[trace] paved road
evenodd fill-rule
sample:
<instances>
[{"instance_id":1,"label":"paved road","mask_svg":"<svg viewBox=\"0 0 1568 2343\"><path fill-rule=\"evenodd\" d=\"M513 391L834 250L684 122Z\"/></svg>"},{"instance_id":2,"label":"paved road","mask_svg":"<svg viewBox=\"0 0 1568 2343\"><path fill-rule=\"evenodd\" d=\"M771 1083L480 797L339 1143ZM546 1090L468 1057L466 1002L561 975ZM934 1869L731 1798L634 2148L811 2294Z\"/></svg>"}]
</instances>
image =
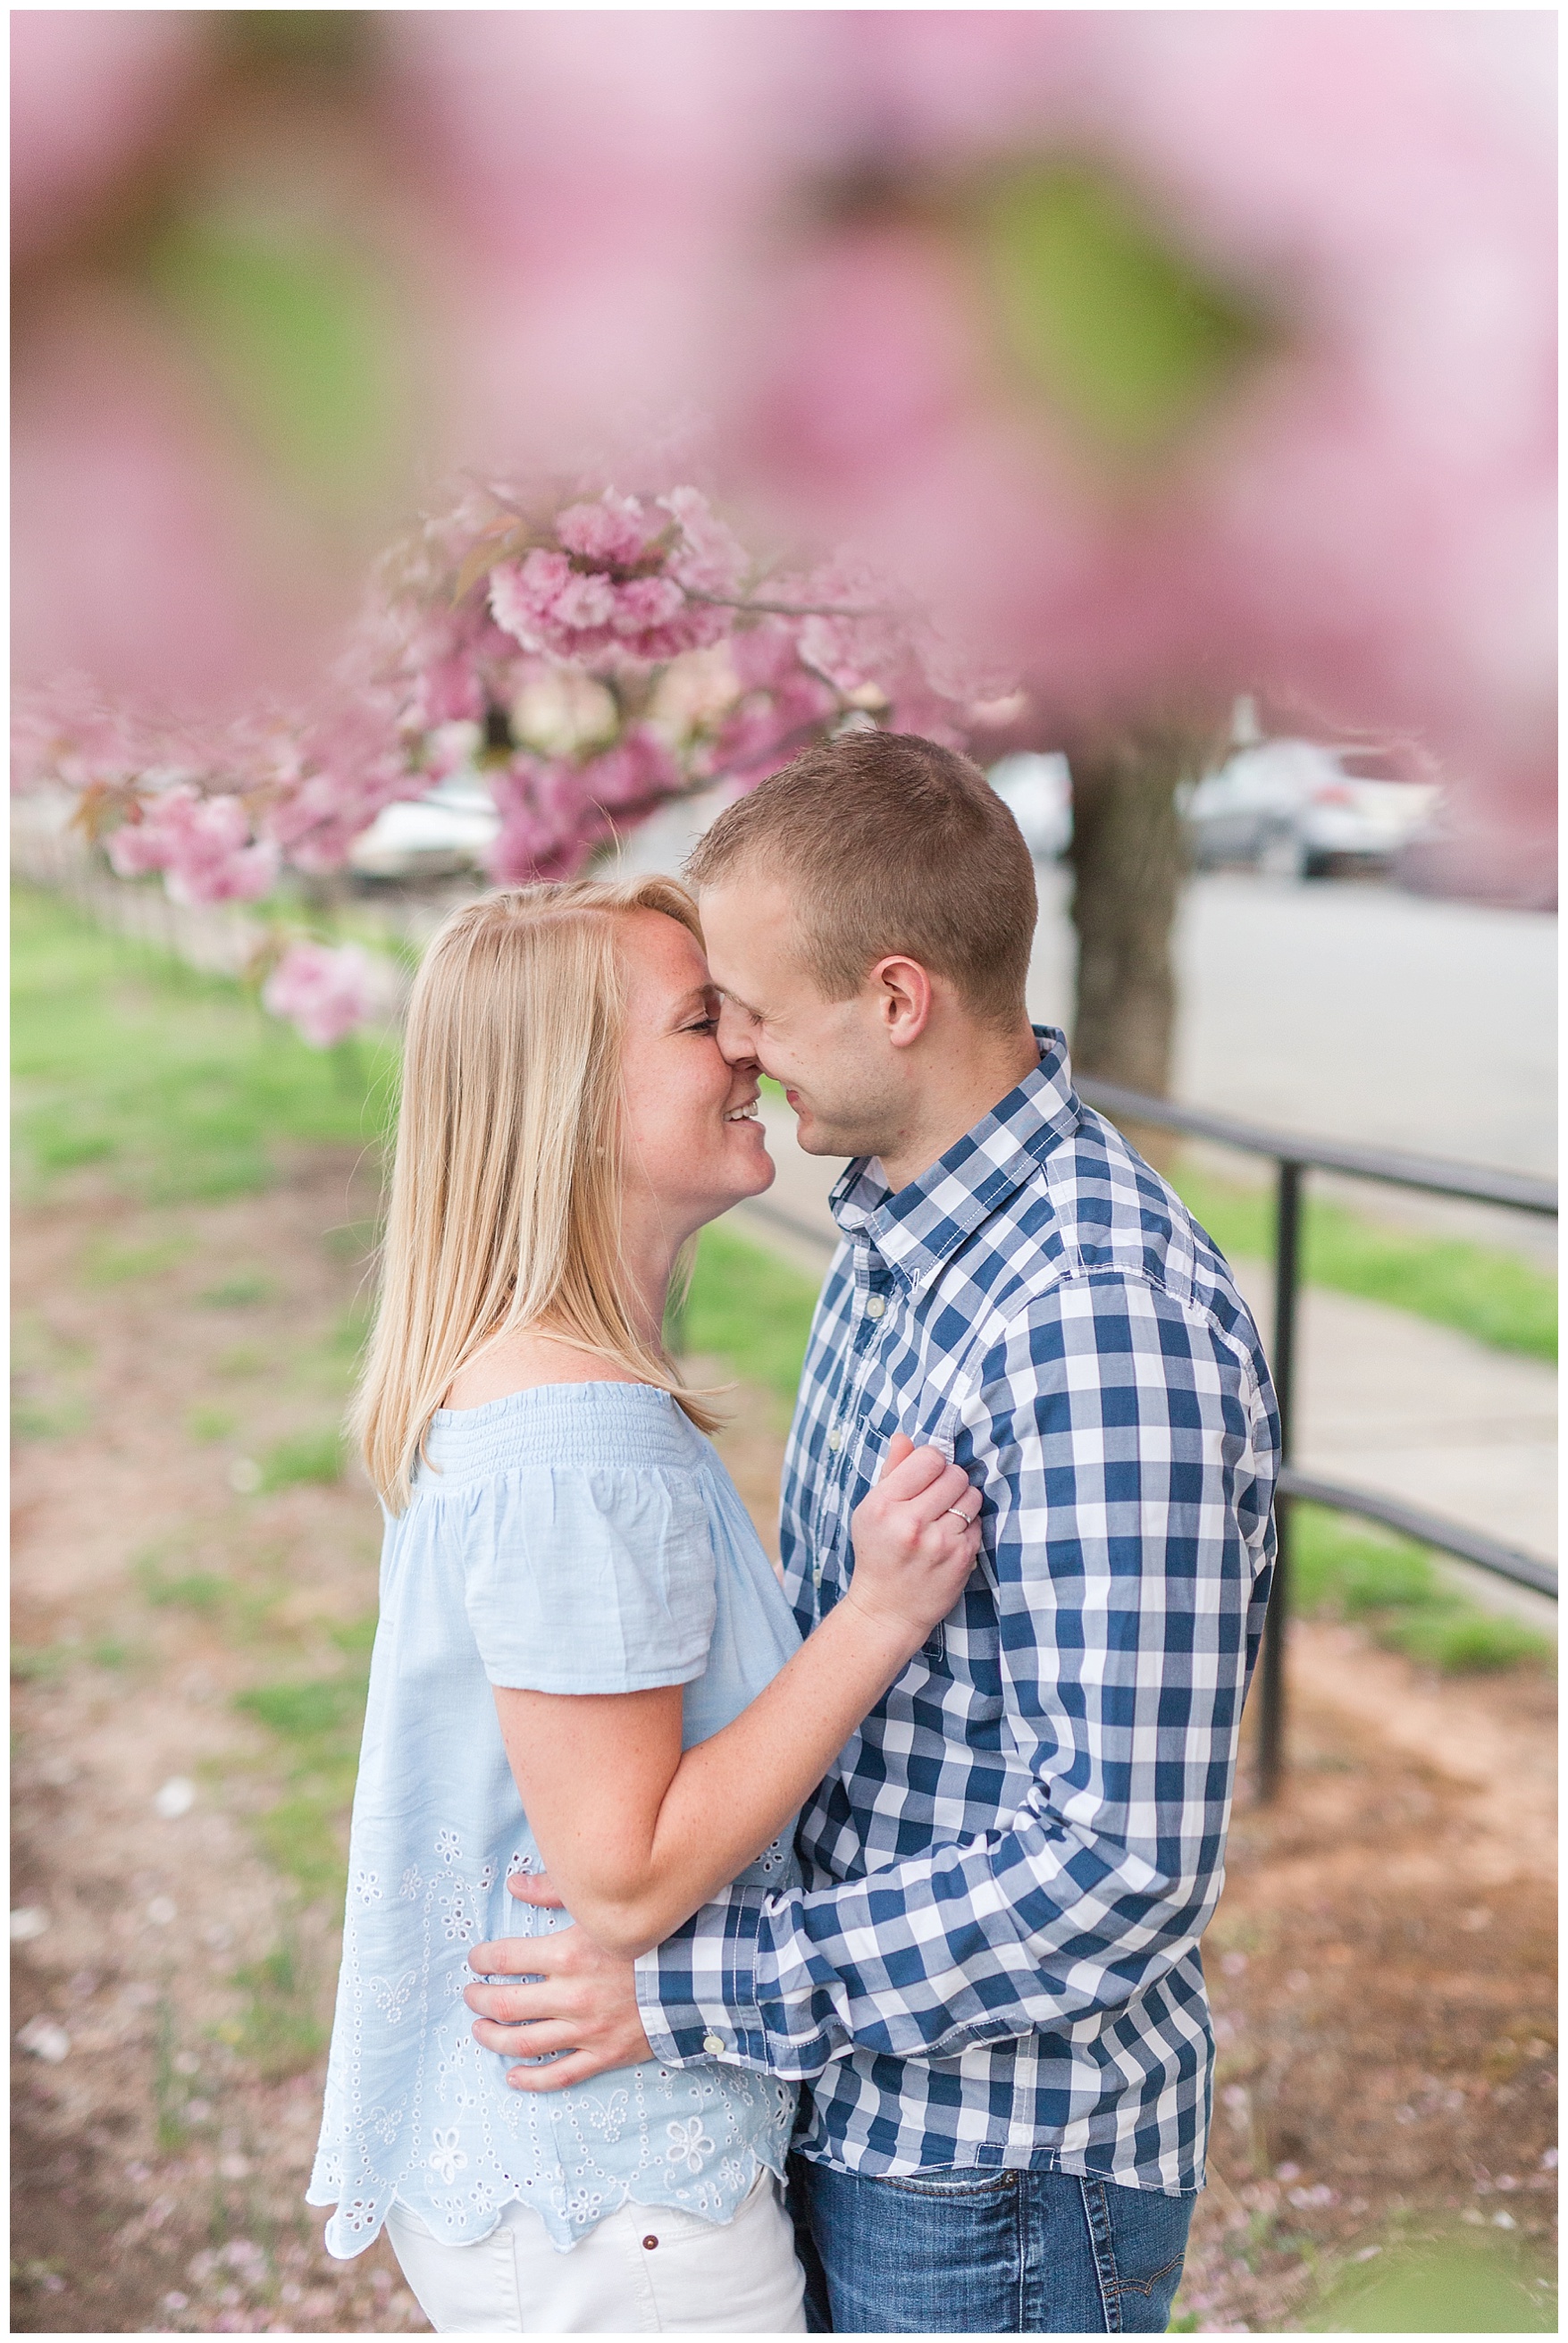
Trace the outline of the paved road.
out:
<instances>
[{"instance_id":1,"label":"paved road","mask_svg":"<svg viewBox=\"0 0 1568 2343\"><path fill-rule=\"evenodd\" d=\"M1556 1170L1556 918L1437 900L1365 882L1274 882L1239 874L1203 874L1188 887L1175 940L1181 991L1173 1094L1184 1101L1299 1131L1411 1149L1551 1176ZM1556 1241L1550 1222L1401 1197L1394 1192L1346 1183L1334 1191L1369 1213L1468 1234L1550 1258ZM1066 871L1052 866L1040 873L1041 916L1030 981L1035 1015L1060 1023L1070 1016L1072 953Z\"/></svg>"}]
</instances>

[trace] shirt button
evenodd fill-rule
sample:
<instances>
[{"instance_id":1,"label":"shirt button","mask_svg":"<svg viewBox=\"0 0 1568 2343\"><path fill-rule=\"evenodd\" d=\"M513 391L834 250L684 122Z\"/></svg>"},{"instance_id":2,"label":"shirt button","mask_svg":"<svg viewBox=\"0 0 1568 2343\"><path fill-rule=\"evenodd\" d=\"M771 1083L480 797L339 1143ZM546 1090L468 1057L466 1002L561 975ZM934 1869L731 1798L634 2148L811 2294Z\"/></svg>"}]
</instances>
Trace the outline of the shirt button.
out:
<instances>
[{"instance_id":1,"label":"shirt button","mask_svg":"<svg viewBox=\"0 0 1568 2343\"><path fill-rule=\"evenodd\" d=\"M827 1436L827 1445L829 1451L837 1452L841 1445L843 1434L840 1427L836 1423L829 1428Z\"/></svg>"},{"instance_id":2,"label":"shirt button","mask_svg":"<svg viewBox=\"0 0 1568 2343\"><path fill-rule=\"evenodd\" d=\"M814 1586L820 1587L823 1576L823 1565L819 1563L812 1566L811 1576Z\"/></svg>"},{"instance_id":3,"label":"shirt button","mask_svg":"<svg viewBox=\"0 0 1568 2343\"><path fill-rule=\"evenodd\" d=\"M884 1314L886 1304L885 1298L879 1294L872 1294L866 1304L866 1313L869 1318L878 1321Z\"/></svg>"},{"instance_id":4,"label":"shirt button","mask_svg":"<svg viewBox=\"0 0 1568 2343\"><path fill-rule=\"evenodd\" d=\"M725 2050L727 2046L723 2038L714 2033L710 2032L703 2037L702 2048L710 2056L718 2056Z\"/></svg>"}]
</instances>

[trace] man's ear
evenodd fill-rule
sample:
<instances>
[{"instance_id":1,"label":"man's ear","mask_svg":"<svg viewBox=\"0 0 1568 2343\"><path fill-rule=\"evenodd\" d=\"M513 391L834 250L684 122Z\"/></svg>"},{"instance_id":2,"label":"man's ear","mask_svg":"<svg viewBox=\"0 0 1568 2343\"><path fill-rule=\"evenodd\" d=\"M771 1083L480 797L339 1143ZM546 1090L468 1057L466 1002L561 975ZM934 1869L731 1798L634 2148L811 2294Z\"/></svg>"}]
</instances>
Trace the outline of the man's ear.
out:
<instances>
[{"instance_id":1,"label":"man's ear","mask_svg":"<svg viewBox=\"0 0 1568 2343\"><path fill-rule=\"evenodd\" d=\"M920 963L904 955L892 954L873 965L867 980L875 992L878 1020L893 1046L902 1048L916 1042L927 1029L932 1007L933 990L930 975Z\"/></svg>"}]
</instances>

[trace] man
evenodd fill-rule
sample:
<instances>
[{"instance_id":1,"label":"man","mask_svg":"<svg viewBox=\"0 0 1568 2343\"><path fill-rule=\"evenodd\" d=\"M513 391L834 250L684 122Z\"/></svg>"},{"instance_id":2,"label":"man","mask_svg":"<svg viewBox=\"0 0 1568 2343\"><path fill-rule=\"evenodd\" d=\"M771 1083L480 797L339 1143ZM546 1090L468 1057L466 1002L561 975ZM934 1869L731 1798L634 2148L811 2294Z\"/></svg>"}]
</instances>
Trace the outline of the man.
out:
<instances>
[{"instance_id":1,"label":"man","mask_svg":"<svg viewBox=\"0 0 1568 2343\"><path fill-rule=\"evenodd\" d=\"M1061 1035L1030 1026L1023 998L1036 913L1032 865L1012 818L967 759L915 737L857 731L809 752L719 817L691 859L731 1061L752 1061L783 1084L808 1151L853 1158L833 1193L842 1240L817 1308L786 1464L781 1520L786 1583L804 1631L842 1595L851 1563L849 1519L898 1430L954 1456L984 1494L981 1561L960 1603L862 1725L799 1818L804 1891L729 1890L634 1969L600 1954L576 1930L477 1948L479 1971L543 1974L539 1984L469 1988L488 2046L520 2053L528 2019L569 2016L582 2049L561 2067L571 2079L650 2054L671 2065L716 2056L806 2085L790 2182L815 2327L853 2332L1164 2330L1202 2168L1213 2048L1197 1943L1218 1899L1242 1701L1261 1636L1271 1565L1278 1423L1258 1336L1224 1263L1161 1180L1074 1094Z\"/></svg>"}]
</instances>

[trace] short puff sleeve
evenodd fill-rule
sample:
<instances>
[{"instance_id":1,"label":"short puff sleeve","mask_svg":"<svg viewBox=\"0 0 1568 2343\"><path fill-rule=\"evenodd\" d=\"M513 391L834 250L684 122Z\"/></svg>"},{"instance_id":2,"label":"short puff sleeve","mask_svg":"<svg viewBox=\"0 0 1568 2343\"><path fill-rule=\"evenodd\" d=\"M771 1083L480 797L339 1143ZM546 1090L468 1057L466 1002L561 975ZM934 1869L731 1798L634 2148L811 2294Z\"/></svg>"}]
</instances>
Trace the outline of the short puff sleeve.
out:
<instances>
[{"instance_id":1,"label":"short puff sleeve","mask_svg":"<svg viewBox=\"0 0 1568 2343\"><path fill-rule=\"evenodd\" d=\"M687 1683L704 1674L716 1617L715 1561L705 1503L696 1474L672 1466L536 1465L514 1470L484 1485L464 1527L465 1607L486 1674L492 1685L560 1694L618 1694Z\"/></svg>"}]
</instances>

